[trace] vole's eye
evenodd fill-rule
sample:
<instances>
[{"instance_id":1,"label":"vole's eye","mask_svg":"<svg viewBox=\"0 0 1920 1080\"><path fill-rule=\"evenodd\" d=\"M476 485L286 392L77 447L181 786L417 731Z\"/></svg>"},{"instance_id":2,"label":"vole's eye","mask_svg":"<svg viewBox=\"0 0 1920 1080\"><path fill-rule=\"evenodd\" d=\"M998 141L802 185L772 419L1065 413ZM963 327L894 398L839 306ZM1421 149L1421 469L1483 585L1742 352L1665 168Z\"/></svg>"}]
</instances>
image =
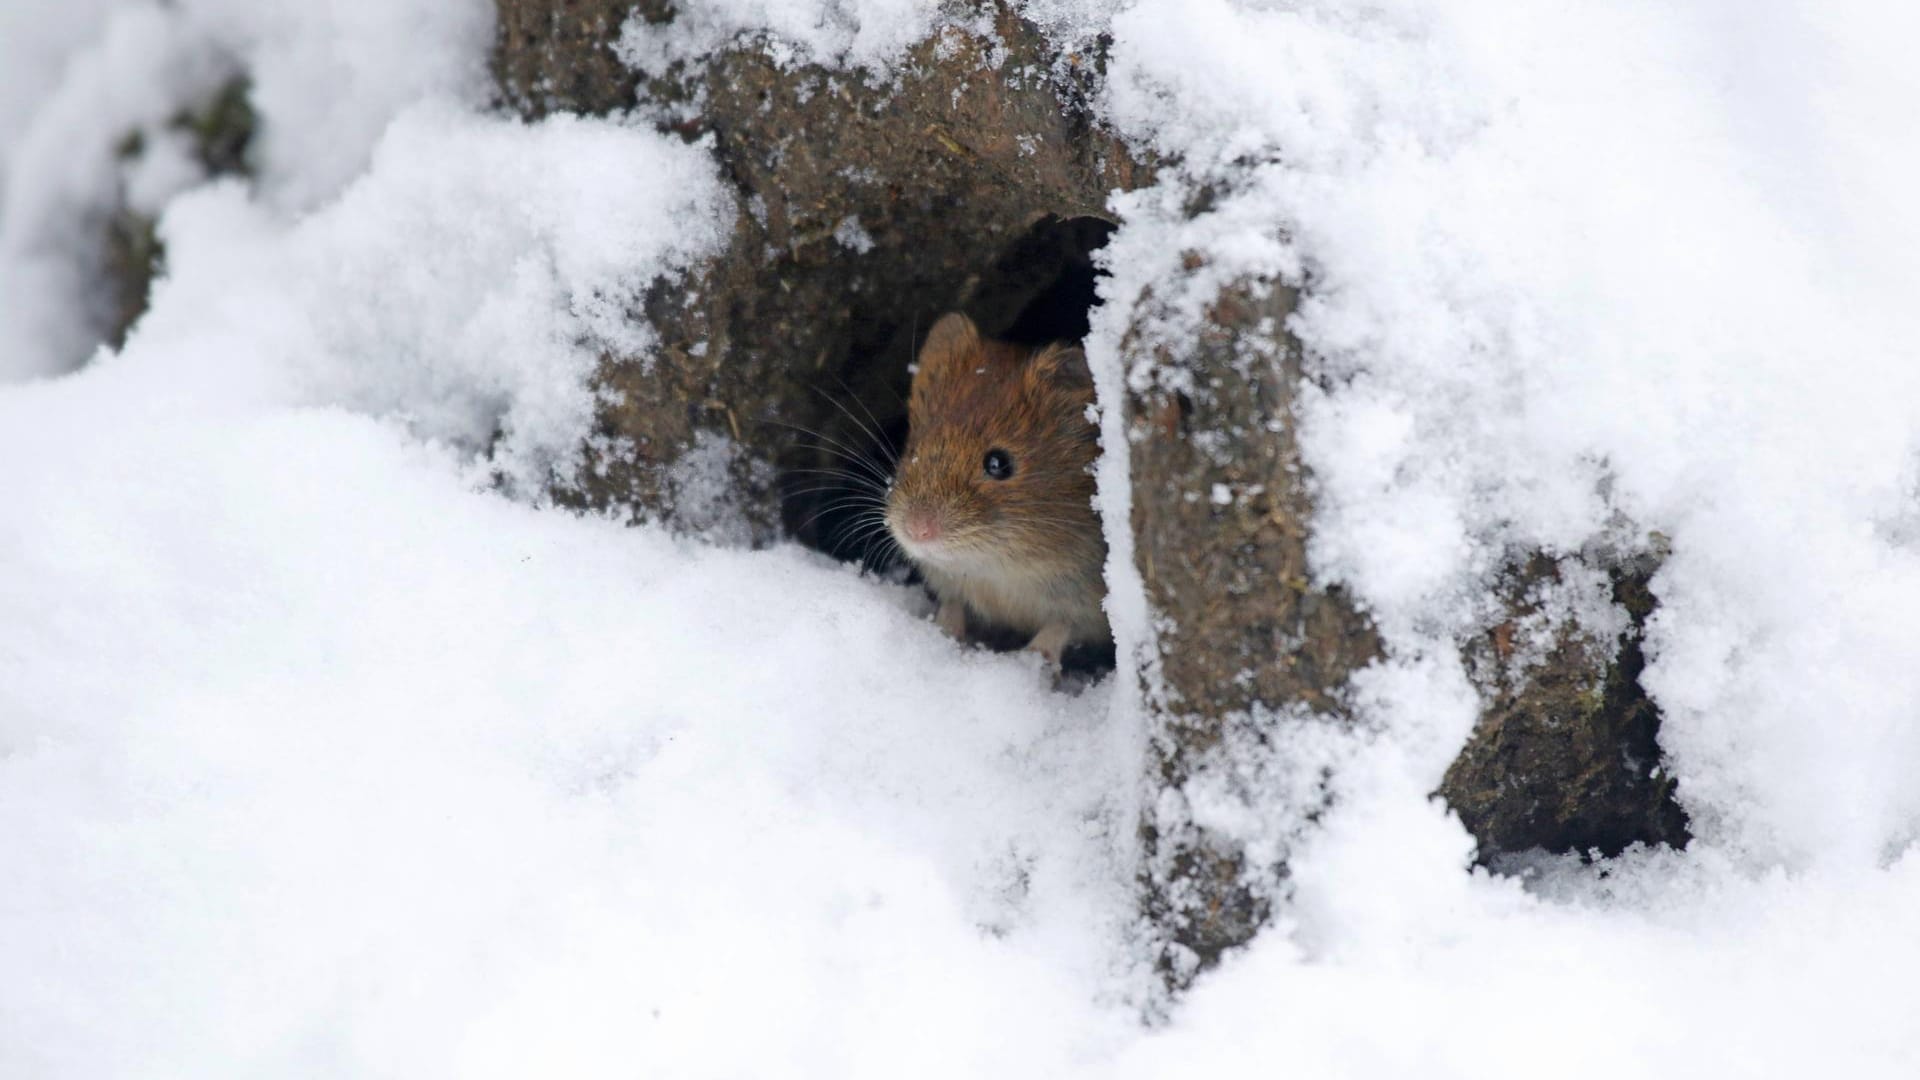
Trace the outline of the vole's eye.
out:
<instances>
[{"instance_id":1,"label":"vole's eye","mask_svg":"<svg viewBox=\"0 0 1920 1080\"><path fill-rule=\"evenodd\" d=\"M997 480L1005 480L1013 474L1014 464L1011 455L1004 450L996 448L989 451L983 459L983 470L988 477Z\"/></svg>"}]
</instances>

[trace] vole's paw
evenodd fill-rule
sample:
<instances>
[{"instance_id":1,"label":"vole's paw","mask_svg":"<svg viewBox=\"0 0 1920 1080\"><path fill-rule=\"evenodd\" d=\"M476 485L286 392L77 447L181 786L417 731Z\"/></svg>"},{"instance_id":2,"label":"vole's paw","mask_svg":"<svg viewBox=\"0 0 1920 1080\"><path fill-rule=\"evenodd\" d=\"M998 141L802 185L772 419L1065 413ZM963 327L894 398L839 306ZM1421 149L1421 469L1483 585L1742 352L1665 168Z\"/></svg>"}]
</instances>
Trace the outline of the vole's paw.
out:
<instances>
[{"instance_id":1,"label":"vole's paw","mask_svg":"<svg viewBox=\"0 0 1920 1080\"><path fill-rule=\"evenodd\" d=\"M935 618L937 625L950 637L963 642L966 638L966 614L964 605L956 601L941 600Z\"/></svg>"},{"instance_id":2,"label":"vole's paw","mask_svg":"<svg viewBox=\"0 0 1920 1080\"><path fill-rule=\"evenodd\" d=\"M1062 658L1069 639L1069 630L1066 624L1055 624L1046 625L1036 634L1026 647L1030 651L1039 653L1044 659L1057 680L1061 670Z\"/></svg>"}]
</instances>

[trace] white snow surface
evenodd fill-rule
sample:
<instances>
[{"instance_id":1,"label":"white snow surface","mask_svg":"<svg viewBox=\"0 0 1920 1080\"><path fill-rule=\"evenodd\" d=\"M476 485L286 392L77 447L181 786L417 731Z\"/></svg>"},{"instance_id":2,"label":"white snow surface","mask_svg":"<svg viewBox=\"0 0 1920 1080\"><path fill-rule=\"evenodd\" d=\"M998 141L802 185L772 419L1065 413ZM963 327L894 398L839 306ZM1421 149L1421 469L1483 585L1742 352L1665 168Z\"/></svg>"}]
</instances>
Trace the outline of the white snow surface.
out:
<instances>
[{"instance_id":1,"label":"white snow surface","mask_svg":"<svg viewBox=\"0 0 1920 1080\"><path fill-rule=\"evenodd\" d=\"M617 49L622 59L635 69L654 75L666 74L677 64L695 65L721 48L742 44L755 46L785 68L814 63L845 67L871 79L884 79L906 50L938 31L961 30L994 40L998 34L992 9L951 0L709 0L682 7L671 22L653 23L636 13L625 26ZM1013 0L1007 7L1048 34L1063 49L1085 48L1107 28L1120 0Z\"/></svg>"},{"instance_id":2,"label":"white snow surface","mask_svg":"<svg viewBox=\"0 0 1920 1080\"><path fill-rule=\"evenodd\" d=\"M672 1076L1913 1076L1920 1071L1920 667L1920 380L1911 287L1920 277L1913 13L1866 1L1518 6L1466 0L1030 4L1065 39L1112 30L1106 118L1171 161L1161 188L1120 198L1107 303L1089 346L1104 401L1117 401L1128 303L1198 249L1214 283L1253 273L1312 286L1296 326L1322 390L1300 418L1319 489L1317 573L1350 585L1383 627L1391 655L1364 677L1331 811L1295 839L1294 902L1277 925L1149 1028L1129 923L1143 732L1132 677L1056 694L1030 659L967 652L941 638L917 597L794 549L736 551L551 509L534 495L588 434L596 350L651 346L622 313L638 292L716 249L734 212L703 149L615 121L516 122L480 114L489 5L418 0L21 4L0 26L0 908L0 1076ZM1480 627L1487 576L1515 550L1639 549L1668 544L1647 677L1696 842L1599 862L1532 858L1515 878L1468 870L1472 841L1431 792L1476 710L1452 642ZM785 57L876 69L941 23L934 4L717 2L672 49L709 49L743 31L805 44ZM113 145L244 70L266 124L258 185L118 173ZM95 353L85 283L94 221L127 182L163 214L168 273L123 351ZM1112 611L1124 646L1150 634L1149 614L1117 544ZM1125 458L1110 408L1105 509L1123 523ZM1222 195L1198 221L1176 212L1202 182Z\"/></svg>"},{"instance_id":3,"label":"white snow surface","mask_svg":"<svg viewBox=\"0 0 1920 1080\"><path fill-rule=\"evenodd\" d=\"M104 22L116 8L127 6L128 0L15 0L0 8L0 41L7 42L7 64L0 72L0 184L4 180L15 143L40 108L46 95L59 83L74 53L96 39Z\"/></svg>"},{"instance_id":4,"label":"white snow surface","mask_svg":"<svg viewBox=\"0 0 1920 1080\"><path fill-rule=\"evenodd\" d=\"M1920 271L1920 210L1890 185L1920 164L1920 119L1891 103L1914 100L1920 80L1894 45L1920 18L1874 5L1612 5L1580 11L1514 11L1501 4L1302 4L1273 9L1204 2L1138 5L1121 20L1112 106L1121 127L1184 155L1193 174L1234 186L1228 207L1161 250L1200 246L1219 255L1223 274L1251 269L1313 284L1296 326L1328 391L1308 403L1303 438L1322 490L1316 553L1323 576L1348 582L1372 607L1405 663L1431 664L1446 640L1472 630L1494 561L1510 550L1574 551L1600 541L1633 549L1656 529L1670 541L1645 683L1666 714L1662 735L1698 834L1755 865L1884 864L1920 836L1920 674L1919 555L1910 532L1920 454L1920 310L1906 296ZM1457 722L1422 768L1443 767L1463 731Z\"/></svg>"},{"instance_id":5,"label":"white snow surface","mask_svg":"<svg viewBox=\"0 0 1920 1080\"><path fill-rule=\"evenodd\" d=\"M184 108L203 103L225 78L243 71L258 122L255 168L261 201L287 211L306 210L333 196L367 166L371 151L397 110L431 96L478 104L487 94L483 53L493 28L487 0L403 0L318 5L294 0L9 1L0 24L0 276L0 380L55 374L77 367L104 336L110 302L99 285L102 234L123 193L143 212L191 185L198 166L186 163L156 189L153 175L131 176L116 151L130 133L166 149L166 122Z\"/></svg>"}]
</instances>

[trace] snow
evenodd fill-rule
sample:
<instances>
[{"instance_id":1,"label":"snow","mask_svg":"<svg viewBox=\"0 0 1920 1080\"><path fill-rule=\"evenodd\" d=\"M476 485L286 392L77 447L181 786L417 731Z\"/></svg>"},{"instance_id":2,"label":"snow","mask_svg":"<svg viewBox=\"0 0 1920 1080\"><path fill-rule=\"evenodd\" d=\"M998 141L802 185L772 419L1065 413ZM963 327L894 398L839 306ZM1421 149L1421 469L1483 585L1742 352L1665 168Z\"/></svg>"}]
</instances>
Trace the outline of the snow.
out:
<instances>
[{"instance_id":1,"label":"snow","mask_svg":"<svg viewBox=\"0 0 1920 1080\"><path fill-rule=\"evenodd\" d=\"M1177 161L1171 186L1214 185L1219 209L1189 223L1165 190L1128 195L1112 258L1116 299L1170 274L1176 253L1199 249L1211 260L1188 295L1158 298L1177 314L1148 332L1174 336L1217 285L1250 273L1311 286L1294 325L1315 378L1302 414L1303 449L1316 481L1315 573L1352 589L1386 634L1389 660L1361 678L1355 758L1337 774L1333 810L1292 862L1292 942L1261 941L1246 962L1265 975L1225 974L1188 1003L1186 1024L1246 1029L1256 984L1277 991L1289 946L1313 961L1386 960L1366 991L1434 982L1392 1013L1438 1024L1376 1059L1381 1071L1518 1072L1448 1050L1449 995L1494 973L1547 977L1546 954L1566 949L1556 990L1618 1015L1595 1022L1588 1073L1788 1075L1817 1067L1888 1076L1911 1070L1920 1047L1875 1035L1885 1002L1917 999L1910 964L1870 961L1874 937L1841 927L1861 920L1908 941L1908 918L1869 914L1910 902L1920 800L1910 765L1920 758L1920 630L1906 614L1920 597L1920 551L1890 521L1911 513L1920 418L1915 311L1897 283L1920 280L1913 203L1885 186L1920 158L1920 127L1887 103L1913 99L1915 76L1888 43L1911 31L1912 15L1869 5L1616 5L1580 8L1428 3L1251 5L1145 1L1117 18L1107 109L1119 129ZM1512 553L1666 550L1643 683L1666 714L1660 738L1697 838L1684 856L1629 856L1593 871L1568 868L1552 909L1510 908L1489 883L1465 884L1459 833L1424 804L1471 726L1475 701L1450 644L1482 628L1492 576ZM1667 1001L1633 969L1673 953L1683 989ZM1588 591L1546 602L1609 633ZM1529 1008L1519 991L1496 1005L1472 997L1455 1022ZM1089 351L1117 368L1118 317ZM1665 1011L1685 1012L1685 1028L1662 1032ZM1740 1039L1752 1056L1714 1056ZM1325 1069L1367 1075L1361 1060ZM1258 843L1269 821L1239 830Z\"/></svg>"},{"instance_id":2,"label":"snow","mask_svg":"<svg viewBox=\"0 0 1920 1080\"><path fill-rule=\"evenodd\" d=\"M857 254L864 254L873 248L874 242L871 236L864 227L857 216L848 216L838 223L833 234L835 241Z\"/></svg>"},{"instance_id":3,"label":"snow","mask_svg":"<svg viewBox=\"0 0 1920 1080\"><path fill-rule=\"evenodd\" d=\"M1889 283L1920 277L1912 201L1847 199L1920 158L1920 131L1880 103L1911 96L1916 78L1882 43L1910 15L1779 5L1752 19L1725 6L1674 13L1656 5L1526 14L1493 4L1391 4L1364 20L1339 3L1269 11L1205 5L1139 5L1124 21L1113 105L1148 138L1188 153L1190 169L1239 186L1229 218L1268 217L1267 271L1315 282L1296 327L1330 391L1309 403L1304 449L1320 483L1319 571L1354 586L1405 655L1419 655L1470 629L1495 560L1506 550L1643 547L1655 529L1670 540L1645 682L1667 714L1662 736L1703 839L1741 851L1756 865L1886 861L1920 830L1920 796L1898 763L1920 760L1920 680L1904 658L1920 652L1920 636L1904 613L1920 596L1918 553L1873 529L1912 500L1920 396L1912 345L1920 318ZM1795 59L1790 123L1761 122L1783 91L1748 47ZM1860 116L1885 120L1865 137ZM1153 108L1171 93L1184 109Z\"/></svg>"},{"instance_id":4,"label":"snow","mask_svg":"<svg viewBox=\"0 0 1920 1080\"><path fill-rule=\"evenodd\" d=\"M935 0L725 0L688 7L670 22L657 25L637 13L626 22L619 44L619 56L634 69L656 76L666 75L675 64L694 63L738 40L754 42L784 68L815 63L882 71L935 28L941 5Z\"/></svg>"},{"instance_id":5,"label":"snow","mask_svg":"<svg viewBox=\"0 0 1920 1080\"><path fill-rule=\"evenodd\" d=\"M8 63L0 75L0 179L5 177L19 137L31 123L44 98L59 81L73 54L96 40L106 19L118 8L127 6L127 0L14 0L0 9L0 41L8 44Z\"/></svg>"},{"instance_id":6,"label":"snow","mask_svg":"<svg viewBox=\"0 0 1920 1080\"><path fill-rule=\"evenodd\" d=\"M1536 904L1515 889L1473 880L1421 903L1419 892L1394 892L1400 914L1424 908L1433 915L1429 925L1357 925L1377 947L1345 950L1315 964L1283 940L1266 941L1201 985L1171 1030L1137 1048L1138 1075L1188 1075L1198 1061L1210 1075L1272 1075L1276 1063L1305 1076L1688 1076L1778 1077L1812 1075L1895 1077L1911 1074L1916 1058L1910 1034L1912 935L1887 932L1909 922L1917 869L1911 856L1889 870L1816 879L1771 878L1730 887L1727 871L1691 855L1631 866L1634 881L1650 883L1647 896L1565 896L1566 906Z\"/></svg>"},{"instance_id":7,"label":"snow","mask_svg":"<svg viewBox=\"0 0 1920 1080\"><path fill-rule=\"evenodd\" d=\"M224 50L242 57L253 82L249 96L261 119L262 184L265 196L277 206L303 210L327 199L366 167L371 152L396 111L413 101L439 96L477 105L487 101L491 90L485 58L493 36L493 4L483 0L398 0L317 5L286 0L180 0L185 17L209 27Z\"/></svg>"},{"instance_id":8,"label":"snow","mask_svg":"<svg viewBox=\"0 0 1920 1080\"><path fill-rule=\"evenodd\" d=\"M0 380L57 373L75 367L105 335L109 301L93 283L101 272L103 238L122 186L115 149L130 132L153 132L182 102L210 93L227 71L196 29L152 4L128 4L103 19L98 38L72 51L62 77L52 86L9 75L9 91L40 99L38 107L4 151L5 177L0 183L0 354ZM32 24L66 23L65 17L48 17ZM172 192L141 192L156 198Z\"/></svg>"},{"instance_id":9,"label":"snow","mask_svg":"<svg viewBox=\"0 0 1920 1080\"><path fill-rule=\"evenodd\" d=\"M683 9L668 23L654 23L637 11L624 26L617 52L630 67L654 76L668 75L676 65L695 65L719 50L741 42L757 48L784 69L813 64L847 68L874 78L886 78L910 48L940 31L958 28L990 40L998 39L993 9L931 0L709 0ZM1119 0L1016 0L1009 5L1017 16L1035 24L1065 51L1088 49L1109 25Z\"/></svg>"},{"instance_id":10,"label":"snow","mask_svg":"<svg viewBox=\"0 0 1920 1080\"><path fill-rule=\"evenodd\" d=\"M1058 779L1104 754L1099 694L1057 702L1029 664L960 657L898 598L814 557L692 548L657 534L528 509L490 495L463 456L418 443L399 427L335 408L246 410L221 401L157 409L112 366L11 396L0 421L7 461L25 462L80 428L111 434L69 442L58 466L11 474L4 538L7 610L0 802L9 885L0 901L0 954L13 976L0 983L0 1072L37 1076L196 1072L511 1075L573 1063L594 1074L729 1060L706 1049L745 1010L764 1019L737 1064L775 1053L802 1073L841 1076L851 1031L883 1016L926 1036L890 1048L897 1065L923 1057L959 1074L993 1066L1003 1032L1024 1049L1044 1017L1075 1004L1084 943L1058 931L1125 899L1073 838L1100 820L1119 836L1129 777L1093 769L1066 787ZM825 972L837 972L829 1010L791 1008ZM894 974L925 965L944 975L902 987ZM983 922L1026 946L995 944Z\"/></svg>"},{"instance_id":11,"label":"snow","mask_svg":"<svg viewBox=\"0 0 1920 1080\"><path fill-rule=\"evenodd\" d=\"M595 356L652 344L624 315L643 291L717 251L736 212L705 150L619 120L513 121L482 113L490 16L484 2L15 4L0 19L0 732L0 1075L161 1075L1388 1076L1915 1075L1920 984L1920 673L1920 380L1910 283L1920 280L1911 12L1866 2L1522 7L1485 1L1033 3L1025 10L1067 42L1112 30L1104 118L1167 162L1161 187L1120 197L1107 298L1088 344L1103 410L1112 617L1123 659L1153 632L1128 538L1122 390L1119 342L1143 289L1171 281L1183 251L1207 256L1184 290L1158 289L1145 335L1177 339L1218 285L1252 273L1312 285L1293 329L1316 379L1300 419L1316 486L1315 573L1350 587L1380 624L1390 656L1356 680L1354 732L1307 727L1292 758L1206 778L1183 794L1196 818L1290 857L1291 899L1278 924L1149 1028L1131 920L1147 670L1059 694L1031 658L956 649L926 620L924 599L793 548L743 551L552 509L538 495L589 434ZM1508 877L1470 869L1471 838L1428 794L1468 734L1478 703L1452 642L1480 628L1489 578L1516 551L1664 551L1644 684L1666 714L1661 742L1697 836L1686 851L1515 861ZM712 4L677 30L628 29L655 58L695 57L745 32L785 59L879 70L941 23L935 4L796 1ZM245 70L264 123L257 183L207 182L174 155L124 175L112 148ZM162 215L168 274L121 352L95 351L90 237L123 189ZM1314 829L1259 799L1280 772L1327 764L1335 799ZM1541 603L1606 635L1620 628L1593 575L1572 574ZM709 501L729 447L709 444L679 486ZM1193 186L1214 187L1216 210L1187 221Z\"/></svg>"},{"instance_id":12,"label":"snow","mask_svg":"<svg viewBox=\"0 0 1920 1080\"><path fill-rule=\"evenodd\" d=\"M165 119L210 97L221 81L240 70L250 79L249 100L259 119L257 163L261 199L286 212L305 211L330 198L366 167L374 145L397 110L428 97L478 104L487 96L484 53L492 34L492 8L485 0L444 0L316 5L286 0L196 0L58 4L26 0L0 16L0 39L9 59L0 83L0 338L0 380L59 373L77 367L104 336L107 303L89 283L100 273L97 241L124 183L116 151L128 133L139 132L155 143ZM137 190L136 203L159 202L177 191ZM50 80L61 42L68 46L64 68ZM176 174L176 189L192 177Z\"/></svg>"},{"instance_id":13,"label":"snow","mask_svg":"<svg viewBox=\"0 0 1920 1080\"><path fill-rule=\"evenodd\" d=\"M625 316L661 272L676 272L719 247L731 213L702 154L646 134L564 116L531 128L473 117L444 103L424 103L397 116L375 154L372 169L329 206L287 228L229 184L180 200L162 225L173 269L142 332L143 339L192 339L222 315L249 339L243 355L280 357L261 377L286 379L295 398L404 418L415 432L478 452L492 444L493 467L520 490L535 490L552 473L567 477L593 409L588 379L602 349L645 355L652 339ZM572 164L564 173L543 164L558 157ZM177 307L168 303L177 290L191 298Z\"/></svg>"}]
</instances>

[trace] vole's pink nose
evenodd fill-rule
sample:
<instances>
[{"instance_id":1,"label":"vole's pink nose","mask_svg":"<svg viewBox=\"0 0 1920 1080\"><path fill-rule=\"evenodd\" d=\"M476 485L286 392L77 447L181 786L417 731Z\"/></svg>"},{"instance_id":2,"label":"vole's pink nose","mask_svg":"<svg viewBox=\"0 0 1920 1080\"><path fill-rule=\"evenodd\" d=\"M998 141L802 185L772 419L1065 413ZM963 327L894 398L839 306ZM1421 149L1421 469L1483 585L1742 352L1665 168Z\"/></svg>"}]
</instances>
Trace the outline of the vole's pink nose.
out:
<instances>
[{"instance_id":1,"label":"vole's pink nose","mask_svg":"<svg viewBox=\"0 0 1920 1080\"><path fill-rule=\"evenodd\" d=\"M917 543L929 543L939 539L942 532L941 524L936 514L923 509L908 511L903 520L903 529L908 539Z\"/></svg>"}]
</instances>

